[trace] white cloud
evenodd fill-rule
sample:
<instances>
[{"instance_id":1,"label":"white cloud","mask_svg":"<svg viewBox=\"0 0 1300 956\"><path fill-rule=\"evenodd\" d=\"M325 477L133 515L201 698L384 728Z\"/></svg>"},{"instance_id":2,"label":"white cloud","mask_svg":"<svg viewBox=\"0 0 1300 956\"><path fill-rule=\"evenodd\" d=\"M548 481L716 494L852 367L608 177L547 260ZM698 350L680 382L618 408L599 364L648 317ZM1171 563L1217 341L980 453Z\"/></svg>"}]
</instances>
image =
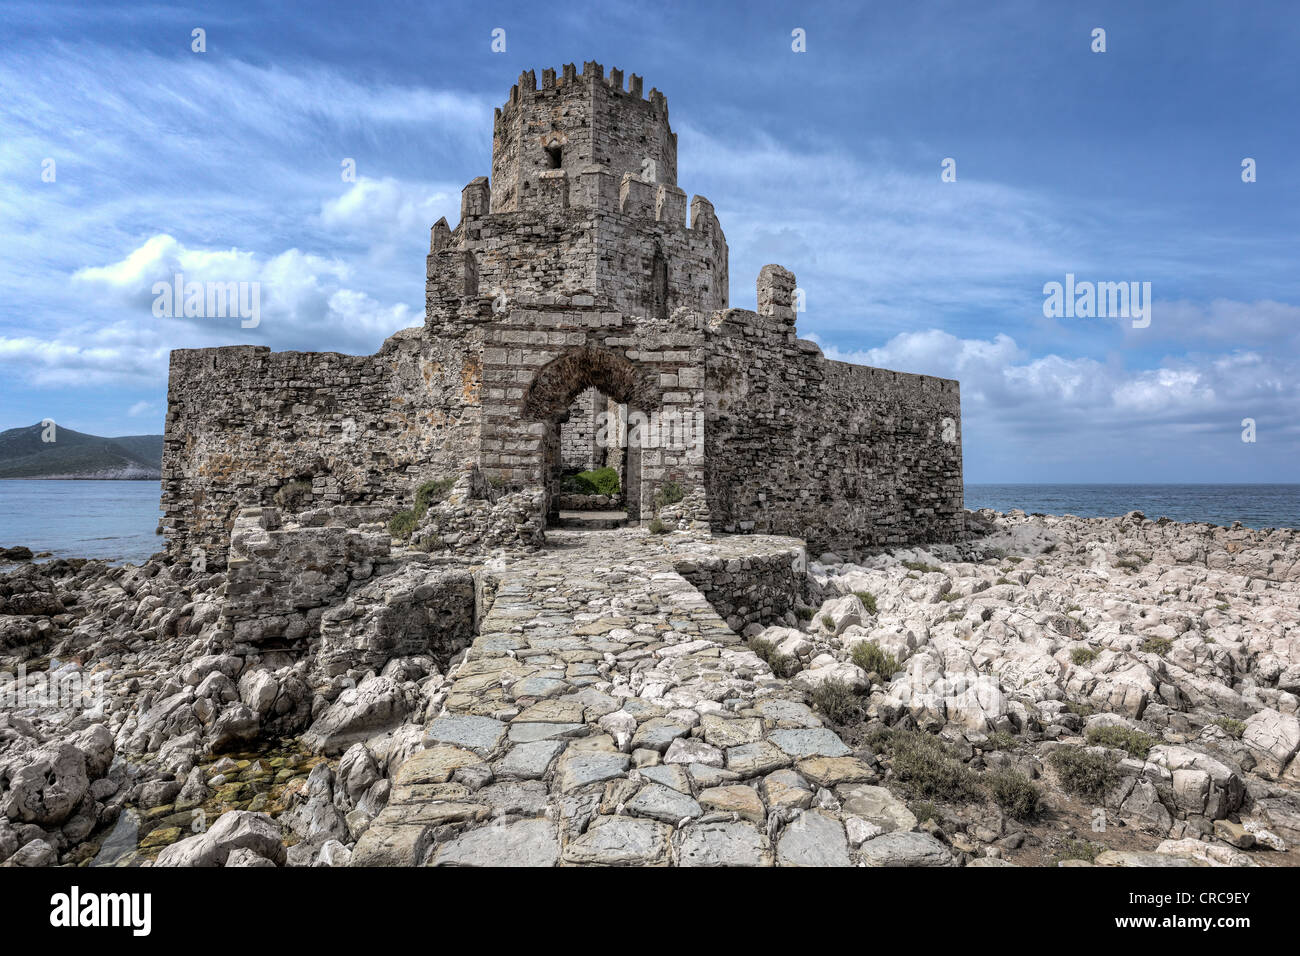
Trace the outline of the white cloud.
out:
<instances>
[{"instance_id":1,"label":"white cloud","mask_svg":"<svg viewBox=\"0 0 1300 956\"><path fill-rule=\"evenodd\" d=\"M446 216L453 226L458 215L459 195L444 187L403 182L389 177L377 180L362 176L342 195L326 201L321 207L320 220L325 227L355 234L388 237L397 232L427 231L440 217Z\"/></svg>"},{"instance_id":2,"label":"white cloud","mask_svg":"<svg viewBox=\"0 0 1300 956\"><path fill-rule=\"evenodd\" d=\"M1033 358L1009 336L1001 333L991 340L965 339L934 329L897 335L877 349L846 351L827 343L822 350L831 359L959 379L965 421L1002 431L1018 431L1023 438L1049 434L1064 425L1085 431L1134 431L1146 427L1201 426L1218 429L1249 414L1288 423L1300 403L1300 369L1292 356L1245 352L1167 357L1157 368L1127 369L1119 362L1049 354Z\"/></svg>"}]
</instances>

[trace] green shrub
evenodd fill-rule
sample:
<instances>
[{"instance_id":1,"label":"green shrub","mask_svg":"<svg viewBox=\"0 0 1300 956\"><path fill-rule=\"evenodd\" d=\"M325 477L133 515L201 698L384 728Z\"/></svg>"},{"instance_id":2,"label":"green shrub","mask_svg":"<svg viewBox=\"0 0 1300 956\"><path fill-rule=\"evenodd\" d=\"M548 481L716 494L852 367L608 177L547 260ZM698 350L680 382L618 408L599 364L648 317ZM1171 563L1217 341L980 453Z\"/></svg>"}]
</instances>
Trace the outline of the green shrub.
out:
<instances>
[{"instance_id":1,"label":"green shrub","mask_svg":"<svg viewBox=\"0 0 1300 956\"><path fill-rule=\"evenodd\" d=\"M824 628L829 631L834 631L835 627L835 623L833 617L828 614L824 614L820 620L823 627Z\"/></svg>"},{"instance_id":2,"label":"green shrub","mask_svg":"<svg viewBox=\"0 0 1300 956\"><path fill-rule=\"evenodd\" d=\"M1110 789L1119 778L1118 759L1111 753L1089 751L1077 746L1063 746L1051 751L1048 761L1060 778L1062 786L1067 792L1081 797L1100 798Z\"/></svg>"},{"instance_id":3,"label":"green shrub","mask_svg":"<svg viewBox=\"0 0 1300 956\"><path fill-rule=\"evenodd\" d=\"M874 672L882 678L888 681L899 668L899 664L893 655L885 652L877 645L868 641L862 641L853 647L851 658L853 663L868 673Z\"/></svg>"},{"instance_id":4,"label":"green shrub","mask_svg":"<svg viewBox=\"0 0 1300 956\"><path fill-rule=\"evenodd\" d=\"M652 534L659 535L668 534L668 528L660 518L656 516L650 520L647 526L648 531Z\"/></svg>"},{"instance_id":5,"label":"green shrub","mask_svg":"<svg viewBox=\"0 0 1300 956\"><path fill-rule=\"evenodd\" d=\"M995 585L1011 585L1014 583L1004 577L1000 577L995 581Z\"/></svg>"},{"instance_id":6,"label":"green shrub","mask_svg":"<svg viewBox=\"0 0 1300 956\"><path fill-rule=\"evenodd\" d=\"M1088 703L1083 703L1070 701L1065 704L1065 711L1080 717L1087 717L1092 715L1095 711L1094 706Z\"/></svg>"},{"instance_id":7,"label":"green shrub","mask_svg":"<svg viewBox=\"0 0 1300 956\"><path fill-rule=\"evenodd\" d=\"M985 781L994 800L1007 814L1018 820L1026 820L1036 815L1041 799L1041 789L1024 774L1015 771L1005 770L992 772L986 775Z\"/></svg>"},{"instance_id":8,"label":"green shrub","mask_svg":"<svg viewBox=\"0 0 1300 956\"><path fill-rule=\"evenodd\" d=\"M816 612L812 607L801 605L796 608L795 610L798 617L803 620L808 621L812 620Z\"/></svg>"},{"instance_id":9,"label":"green shrub","mask_svg":"<svg viewBox=\"0 0 1300 956\"><path fill-rule=\"evenodd\" d=\"M1151 748L1157 742L1155 738L1142 732L1121 726L1091 728L1087 733L1087 739L1090 744L1124 750L1134 757L1145 759Z\"/></svg>"},{"instance_id":10,"label":"green shrub","mask_svg":"<svg viewBox=\"0 0 1300 956\"><path fill-rule=\"evenodd\" d=\"M395 538L404 539L409 538L418 525L418 519L413 510L407 510L398 513L391 518L388 524L388 529L391 536Z\"/></svg>"},{"instance_id":11,"label":"green shrub","mask_svg":"<svg viewBox=\"0 0 1300 956\"><path fill-rule=\"evenodd\" d=\"M1163 657L1171 651L1173 644L1171 639L1160 637L1148 637L1141 643L1140 650L1145 653L1153 653Z\"/></svg>"},{"instance_id":12,"label":"green shrub","mask_svg":"<svg viewBox=\"0 0 1300 956\"><path fill-rule=\"evenodd\" d=\"M767 663L775 676L788 679L798 672L800 663L797 658L779 653L775 644L771 641L755 636L749 640L749 647L753 652Z\"/></svg>"},{"instance_id":13,"label":"green shrub","mask_svg":"<svg viewBox=\"0 0 1300 956\"><path fill-rule=\"evenodd\" d=\"M863 697L846 682L832 679L824 681L811 692L811 704L834 724L841 726L857 723L866 717Z\"/></svg>"},{"instance_id":14,"label":"green shrub","mask_svg":"<svg viewBox=\"0 0 1300 956\"><path fill-rule=\"evenodd\" d=\"M1084 666L1094 661L1098 656L1098 652L1092 648L1082 647L1078 647L1071 650L1071 660L1075 665Z\"/></svg>"},{"instance_id":15,"label":"green shrub","mask_svg":"<svg viewBox=\"0 0 1300 956\"><path fill-rule=\"evenodd\" d=\"M1067 860L1082 860L1092 863L1102 851L1103 847L1085 840L1071 839L1065 842L1054 858L1056 862Z\"/></svg>"},{"instance_id":16,"label":"green shrub","mask_svg":"<svg viewBox=\"0 0 1300 956\"><path fill-rule=\"evenodd\" d=\"M420 485L416 492L415 501L415 508L419 517L423 516L430 506L444 501L455 483L455 476L427 481Z\"/></svg>"},{"instance_id":17,"label":"green shrub","mask_svg":"<svg viewBox=\"0 0 1300 956\"><path fill-rule=\"evenodd\" d=\"M654 494L654 506L656 510L678 503L684 499L685 493L680 484L674 481L665 482Z\"/></svg>"},{"instance_id":18,"label":"green shrub","mask_svg":"<svg viewBox=\"0 0 1300 956\"><path fill-rule=\"evenodd\" d=\"M602 495L613 495L619 493L620 485L617 471L609 466L581 472L568 479L568 486L581 494Z\"/></svg>"},{"instance_id":19,"label":"green shrub","mask_svg":"<svg viewBox=\"0 0 1300 956\"><path fill-rule=\"evenodd\" d=\"M1016 738L1011 733L1004 731L996 731L988 735L982 747L985 750L1009 750L1014 748L1017 743Z\"/></svg>"},{"instance_id":20,"label":"green shrub","mask_svg":"<svg viewBox=\"0 0 1300 956\"><path fill-rule=\"evenodd\" d=\"M389 533L395 538L406 539L416 530L430 507L445 500L456 479L451 477L426 481L417 488L413 508L399 512L390 519L388 526Z\"/></svg>"},{"instance_id":21,"label":"green shrub","mask_svg":"<svg viewBox=\"0 0 1300 956\"><path fill-rule=\"evenodd\" d=\"M907 570L926 573L931 572L942 572L942 568L922 562L910 561L903 561L902 564Z\"/></svg>"},{"instance_id":22,"label":"green shrub","mask_svg":"<svg viewBox=\"0 0 1300 956\"><path fill-rule=\"evenodd\" d=\"M855 594L863 604L868 613L873 614L877 614L877 602L874 594L867 591L856 591Z\"/></svg>"},{"instance_id":23,"label":"green shrub","mask_svg":"<svg viewBox=\"0 0 1300 956\"><path fill-rule=\"evenodd\" d=\"M1237 739L1242 737L1246 728L1246 724L1239 720L1228 717L1217 717L1211 722L1218 726L1231 736Z\"/></svg>"},{"instance_id":24,"label":"green shrub","mask_svg":"<svg viewBox=\"0 0 1300 956\"><path fill-rule=\"evenodd\" d=\"M303 480L295 480L284 485L275 493L274 498L275 503L288 512L295 513L303 510L310 501L312 496L312 482Z\"/></svg>"},{"instance_id":25,"label":"green shrub","mask_svg":"<svg viewBox=\"0 0 1300 956\"><path fill-rule=\"evenodd\" d=\"M941 822L941 819L938 807L932 802L923 800L910 802L908 808L916 818L919 824L931 820L937 823Z\"/></svg>"},{"instance_id":26,"label":"green shrub","mask_svg":"<svg viewBox=\"0 0 1300 956\"><path fill-rule=\"evenodd\" d=\"M969 801L978 798L980 791L976 774L964 765L940 739L925 732L894 730L885 735L884 744L891 753L893 774L915 797L934 798L951 801Z\"/></svg>"}]
</instances>

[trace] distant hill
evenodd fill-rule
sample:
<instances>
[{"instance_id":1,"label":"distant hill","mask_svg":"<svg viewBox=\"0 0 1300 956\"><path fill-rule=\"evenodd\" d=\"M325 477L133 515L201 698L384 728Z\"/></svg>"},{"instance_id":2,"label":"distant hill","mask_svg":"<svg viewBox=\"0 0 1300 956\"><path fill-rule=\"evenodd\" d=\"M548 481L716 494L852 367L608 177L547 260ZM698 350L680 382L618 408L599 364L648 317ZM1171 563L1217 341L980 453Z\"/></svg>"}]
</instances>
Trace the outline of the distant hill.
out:
<instances>
[{"instance_id":1,"label":"distant hill","mask_svg":"<svg viewBox=\"0 0 1300 956\"><path fill-rule=\"evenodd\" d=\"M53 442L42 441L43 427L39 424L0 432L0 479L161 479L162 435L145 435L108 438L80 433L65 427L56 427Z\"/></svg>"}]
</instances>

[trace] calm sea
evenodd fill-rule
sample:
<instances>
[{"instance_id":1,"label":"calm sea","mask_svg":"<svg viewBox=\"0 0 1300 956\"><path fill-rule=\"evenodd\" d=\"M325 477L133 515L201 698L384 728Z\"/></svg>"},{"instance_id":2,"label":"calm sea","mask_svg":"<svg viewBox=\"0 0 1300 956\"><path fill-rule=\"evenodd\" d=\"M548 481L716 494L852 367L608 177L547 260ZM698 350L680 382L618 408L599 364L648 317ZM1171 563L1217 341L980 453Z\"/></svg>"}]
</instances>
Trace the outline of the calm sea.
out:
<instances>
[{"instance_id":1,"label":"calm sea","mask_svg":"<svg viewBox=\"0 0 1300 956\"><path fill-rule=\"evenodd\" d=\"M158 481L68 481L0 480L0 546L26 545L36 552L49 551L60 557L89 557L138 563L163 548L164 540L156 534L160 490ZM1225 485L967 484L965 491L965 507L1076 515L1082 517L1116 516L1138 509L1151 518L1166 516L1179 521L1203 521L1226 526L1238 520L1248 527L1300 527L1300 484L1271 485L1259 484Z\"/></svg>"},{"instance_id":2,"label":"calm sea","mask_svg":"<svg viewBox=\"0 0 1300 956\"><path fill-rule=\"evenodd\" d=\"M0 546L24 545L36 552L49 551L58 557L84 557L139 564L164 547L164 539L154 533L159 519L160 481L28 480L0 480Z\"/></svg>"},{"instance_id":3,"label":"calm sea","mask_svg":"<svg viewBox=\"0 0 1300 956\"><path fill-rule=\"evenodd\" d=\"M1082 517L1112 517L1136 510L1153 519L1164 517L1186 522L1206 522L1226 526L1238 521L1250 528L1300 528L1300 484L1114 484L966 484L965 505L968 509L991 508L1000 511L1013 509L1057 515L1070 514Z\"/></svg>"}]
</instances>

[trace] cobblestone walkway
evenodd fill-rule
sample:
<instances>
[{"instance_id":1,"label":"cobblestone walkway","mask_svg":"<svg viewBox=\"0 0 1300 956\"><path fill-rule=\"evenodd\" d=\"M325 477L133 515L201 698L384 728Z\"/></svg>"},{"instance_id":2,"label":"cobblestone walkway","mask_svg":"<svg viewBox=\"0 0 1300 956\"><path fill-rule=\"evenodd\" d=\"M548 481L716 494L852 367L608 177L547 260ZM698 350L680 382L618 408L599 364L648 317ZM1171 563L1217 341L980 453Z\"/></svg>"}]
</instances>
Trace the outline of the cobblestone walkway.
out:
<instances>
[{"instance_id":1,"label":"cobblestone walkway","mask_svg":"<svg viewBox=\"0 0 1300 956\"><path fill-rule=\"evenodd\" d=\"M914 825L905 808L871 783L875 774L803 703L803 694L772 673L672 564L685 557L740 557L798 544L790 540L752 536L712 539L654 538L638 532L552 532L546 552L514 562L500 572L496 597L465 660L457 669L444 712L429 726L425 748L400 767L389 804L359 841L352 865L802 865L848 865L854 862L849 842ZM862 814L845 827L844 802L861 803ZM930 839L926 834L899 832L899 837ZM934 856L948 855L935 840Z\"/></svg>"}]
</instances>

